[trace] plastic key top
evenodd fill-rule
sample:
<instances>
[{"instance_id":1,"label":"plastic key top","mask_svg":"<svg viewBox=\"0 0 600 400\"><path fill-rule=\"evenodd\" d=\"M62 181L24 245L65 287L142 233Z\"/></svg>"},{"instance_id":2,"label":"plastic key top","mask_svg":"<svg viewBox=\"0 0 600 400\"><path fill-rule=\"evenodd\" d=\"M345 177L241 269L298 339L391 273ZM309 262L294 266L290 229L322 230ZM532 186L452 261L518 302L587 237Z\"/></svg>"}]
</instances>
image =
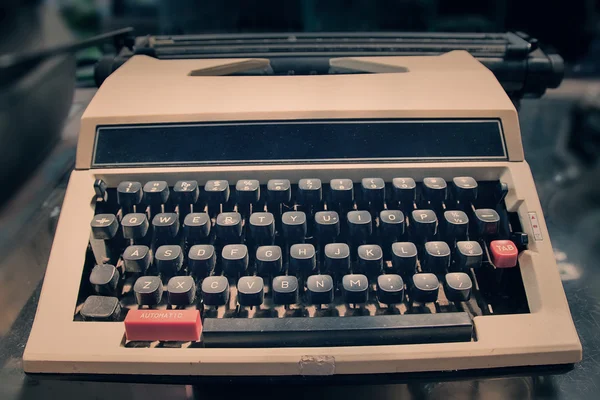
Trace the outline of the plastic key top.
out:
<instances>
[{"instance_id":1,"label":"plastic key top","mask_svg":"<svg viewBox=\"0 0 600 400\"><path fill-rule=\"evenodd\" d=\"M508 240L495 240L490 243L491 256L493 264L498 268L509 268L517 266L518 251L517 247L512 241Z\"/></svg>"},{"instance_id":2,"label":"plastic key top","mask_svg":"<svg viewBox=\"0 0 600 400\"><path fill-rule=\"evenodd\" d=\"M451 251L447 243L442 241L432 241L430 242L426 242L424 248L425 251L423 256L422 265L422 270L425 272L444 273L450 264Z\"/></svg>"},{"instance_id":3,"label":"plastic key top","mask_svg":"<svg viewBox=\"0 0 600 400\"><path fill-rule=\"evenodd\" d=\"M223 276L210 276L203 280L201 288L203 303L207 306L220 306L228 303L230 293L228 279Z\"/></svg>"},{"instance_id":4,"label":"plastic key top","mask_svg":"<svg viewBox=\"0 0 600 400\"><path fill-rule=\"evenodd\" d=\"M132 206L140 204L142 200L143 196L143 192L141 183L137 182L125 181L119 184L117 188L117 200L118 204L126 210L131 210Z\"/></svg>"},{"instance_id":5,"label":"plastic key top","mask_svg":"<svg viewBox=\"0 0 600 400\"><path fill-rule=\"evenodd\" d=\"M377 278L377 297L379 301L384 304L397 304L402 303L404 296L404 283L402 277L396 274L387 274L381 275Z\"/></svg>"},{"instance_id":6,"label":"plastic key top","mask_svg":"<svg viewBox=\"0 0 600 400\"><path fill-rule=\"evenodd\" d=\"M91 227L93 236L95 239L108 240L114 238L118 231L119 224L114 214L98 214L94 216L91 222Z\"/></svg>"},{"instance_id":7,"label":"plastic key top","mask_svg":"<svg viewBox=\"0 0 600 400\"><path fill-rule=\"evenodd\" d=\"M478 189L478 185L475 179L471 177L454 177L453 180L453 188L454 198L461 203L467 203L472 202L477 199Z\"/></svg>"},{"instance_id":8,"label":"plastic key top","mask_svg":"<svg viewBox=\"0 0 600 400\"><path fill-rule=\"evenodd\" d=\"M454 268L459 271L466 270L473 268L477 268L481 266L482 261L483 251L480 245L477 241L460 241L456 243L456 251L454 255Z\"/></svg>"},{"instance_id":9,"label":"plastic key top","mask_svg":"<svg viewBox=\"0 0 600 400\"><path fill-rule=\"evenodd\" d=\"M442 178L438 177L429 177L423 179L423 201L438 205L445 201L447 197L447 185L446 181Z\"/></svg>"},{"instance_id":10,"label":"plastic key top","mask_svg":"<svg viewBox=\"0 0 600 400\"><path fill-rule=\"evenodd\" d=\"M316 250L312 244L295 244L291 246L290 251L289 274L299 274L303 276L307 276L315 270L316 266Z\"/></svg>"},{"instance_id":11,"label":"plastic key top","mask_svg":"<svg viewBox=\"0 0 600 400\"><path fill-rule=\"evenodd\" d=\"M123 237L127 239L141 239L145 237L147 233L149 228L149 224L145 213L129 213L124 216L121 222L122 227L123 231Z\"/></svg>"},{"instance_id":12,"label":"plastic key top","mask_svg":"<svg viewBox=\"0 0 600 400\"><path fill-rule=\"evenodd\" d=\"M199 341L202 329L202 325L199 310L130 310L127 315L124 321L127 340L132 341Z\"/></svg>"},{"instance_id":13,"label":"plastic key top","mask_svg":"<svg viewBox=\"0 0 600 400\"><path fill-rule=\"evenodd\" d=\"M110 296L116 294L116 291L120 277L118 270L113 265L107 264L103 264L101 265L97 265L92 269L89 280L94 289L97 294Z\"/></svg>"},{"instance_id":14,"label":"plastic key top","mask_svg":"<svg viewBox=\"0 0 600 400\"><path fill-rule=\"evenodd\" d=\"M306 282L307 292L306 291L308 304L314 304L316 305L333 303L334 295L334 286L332 277L329 275L313 275L308 277Z\"/></svg>"},{"instance_id":15,"label":"plastic key top","mask_svg":"<svg viewBox=\"0 0 600 400\"><path fill-rule=\"evenodd\" d=\"M421 239L431 239L436 235L438 222L436 214L433 210L425 209L421 209L419 210L414 210L411 214L411 223L413 230L413 234Z\"/></svg>"},{"instance_id":16,"label":"plastic key top","mask_svg":"<svg viewBox=\"0 0 600 400\"><path fill-rule=\"evenodd\" d=\"M182 180L175 183L173 190L173 196L176 202L180 205L187 205L196 203L199 197L199 190L197 181L193 180L185 181Z\"/></svg>"},{"instance_id":17,"label":"plastic key top","mask_svg":"<svg viewBox=\"0 0 600 400\"><path fill-rule=\"evenodd\" d=\"M307 220L305 212L293 211L285 212L282 216L282 228L283 234L285 238L288 243L299 243L303 242L307 233Z\"/></svg>"},{"instance_id":18,"label":"plastic key top","mask_svg":"<svg viewBox=\"0 0 600 400\"><path fill-rule=\"evenodd\" d=\"M382 209L385 199L385 183L383 179L379 178L364 178L361 182L362 191L363 195L363 200L368 203L373 207L377 209Z\"/></svg>"},{"instance_id":19,"label":"plastic key top","mask_svg":"<svg viewBox=\"0 0 600 400\"><path fill-rule=\"evenodd\" d=\"M297 198L298 203L305 206L314 206L318 204L322 201L322 184L320 179L300 179L298 183L298 187Z\"/></svg>"},{"instance_id":20,"label":"plastic key top","mask_svg":"<svg viewBox=\"0 0 600 400\"><path fill-rule=\"evenodd\" d=\"M198 278L203 278L209 275L214 269L216 265L216 255L214 247L211 245L193 245L188 252L188 269L192 275Z\"/></svg>"},{"instance_id":21,"label":"plastic key top","mask_svg":"<svg viewBox=\"0 0 600 400\"><path fill-rule=\"evenodd\" d=\"M80 311L80 314L84 321L117 321L121 313L121 306L119 301L116 297L98 296L93 295L88 297L85 301Z\"/></svg>"},{"instance_id":22,"label":"plastic key top","mask_svg":"<svg viewBox=\"0 0 600 400\"><path fill-rule=\"evenodd\" d=\"M368 299L368 295L369 283L368 279L365 275L359 274L351 274L343 276L342 282L344 301L349 304L361 304L366 303Z\"/></svg>"},{"instance_id":23,"label":"plastic key top","mask_svg":"<svg viewBox=\"0 0 600 400\"><path fill-rule=\"evenodd\" d=\"M152 206L157 206L163 204L165 204L168 200L170 193L169 187L166 181L149 181L144 185L143 189L146 203Z\"/></svg>"},{"instance_id":24,"label":"plastic key top","mask_svg":"<svg viewBox=\"0 0 600 400\"><path fill-rule=\"evenodd\" d=\"M122 256L124 264L125 272L136 273L140 273L145 274L150 265L151 260L149 247L142 245L133 245L127 247L124 251Z\"/></svg>"},{"instance_id":25,"label":"plastic key top","mask_svg":"<svg viewBox=\"0 0 600 400\"><path fill-rule=\"evenodd\" d=\"M394 200L401 203L405 207L412 208L413 204L416 200L416 184L413 178L403 177L398 178L393 178L392 185L393 186Z\"/></svg>"},{"instance_id":26,"label":"plastic key top","mask_svg":"<svg viewBox=\"0 0 600 400\"><path fill-rule=\"evenodd\" d=\"M187 215L184 220L184 228L185 237L190 241L194 241L206 239L209 236L211 228L211 221L209 215L203 212L201 213L191 213Z\"/></svg>"},{"instance_id":27,"label":"plastic key top","mask_svg":"<svg viewBox=\"0 0 600 400\"><path fill-rule=\"evenodd\" d=\"M244 276L239 279L237 285L238 297L238 302L240 306L259 306L263 303L264 297L264 282L262 277L254 276Z\"/></svg>"},{"instance_id":28,"label":"plastic key top","mask_svg":"<svg viewBox=\"0 0 600 400\"><path fill-rule=\"evenodd\" d=\"M431 273L417 273L412 277L413 284L411 288L411 300L414 301L423 303L428 302L433 302L437 301L439 289L439 282L435 274Z\"/></svg>"},{"instance_id":29,"label":"plastic key top","mask_svg":"<svg viewBox=\"0 0 600 400\"><path fill-rule=\"evenodd\" d=\"M192 305L195 299L196 292L196 288L194 280L191 276L177 276L170 279L167 285L167 288L169 304L179 306L187 306Z\"/></svg>"},{"instance_id":30,"label":"plastic key top","mask_svg":"<svg viewBox=\"0 0 600 400\"><path fill-rule=\"evenodd\" d=\"M282 269L282 252L280 246L260 246L256 251L256 255L255 255L258 274L267 276L276 275L280 273Z\"/></svg>"},{"instance_id":31,"label":"plastic key top","mask_svg":"<svg viewBox=\"0 0 600 400\"><path fill-rule=\"evenodd\" d=\"M239 243L242 234L243 226L242 218L240 214L236 212L226 212L224 213L220 213L217 217L215 226L217 238L221 240L225 243Z\"/></svg>"},{"instance_id":32,"label":"plastic key top","mask_svg":"<svg viewBox=\"0 0 600 400\"><path fill-rule=\"evenodd\" d=\"M492 236L497 234L499 229L500 217L496 211L492 209L476 209L475 213L477 232L479 235L488 236Z\"/></svg>"},{"instance_id":33,"label":"plastic key top","mask_svg":"<svg viewBox=\"0 0 600 400\"><path fill-rule=\"evenodd\" d=\"M471 295L472 283L470 277L466 273L460 272L455 272L446 274L445 279L445 292L446 296L450 301L459 302L468 301Z\"/></svg>"},{"instance_id":34,"label":"plastic key top","mask_svg":"<svg viewBox=\"0 0 600 400\"><path fill-rule=\"evenodd\" d=\"M162 298L163 288L160 278L156 276L142 276L136 280L133 289L137 303L141 306L143 305L152 306L159 304Z\"/></svg>"},{"instance_id":35,"label":"plastic key top","mask_svg":"<svg viewBox=\"0 0 600 400\"><path fill-rule=\"evenodd\" d=\"M279 305L286 305L295 304L298 300L298 279L294 276L278 276L273 279L271 287L272 289L272 295L273 303Z\"/></svg>"}]
</instances>

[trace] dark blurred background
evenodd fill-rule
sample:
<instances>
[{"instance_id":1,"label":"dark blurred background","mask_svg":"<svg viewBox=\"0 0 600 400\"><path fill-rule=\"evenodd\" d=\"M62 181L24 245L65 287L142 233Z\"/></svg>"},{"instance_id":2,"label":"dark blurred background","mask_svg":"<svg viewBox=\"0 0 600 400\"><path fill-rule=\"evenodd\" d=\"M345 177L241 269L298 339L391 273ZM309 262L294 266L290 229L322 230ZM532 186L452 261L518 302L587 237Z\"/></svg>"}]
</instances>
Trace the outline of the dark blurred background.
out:
<instances>
[{"instance_id":1,"label":"dark blurred background","mask_svg":"<svg viewBox=\"0 0 600 400\"><path fill-rule=\"evenodd\" d=\"M600 247L600 109L600 1L584 0L553 2L538 0L471 0L467 1L403 0L218 0L0 0L0 256L0 398L44 398L51 389L55 397L94 396L120 398L146 398L150 394L168 398L191 396L189 387L151 387L120 385L70 385L66 383L43 385L26 380L19 361L29 332L68 177L73 166L80 116L95 93L94 65L101 56L117 50L109 43L78 52L75 56L60 55L37 65L2 71L3 56L28 52L128 26L135 28L135 35L164 34L287 32L495 32L522 31L539 40L544 49L556 51L566 62L565 79L560 88L548 90L542 99L526 99L518 104L525 154L533 172L574 319L584 347L584 360L568 375L557 377L523 377L493 381L472 381L419 385L415 398L446 398L466 392L494 398L597 398L600 364L595 355L600 347L597 322L600 318L600 269L596 254ZM400 385L378 387L392 398L415 388ZM506 389L519 389L518 396L507 394Z\"/></svg>"}]
</instances>

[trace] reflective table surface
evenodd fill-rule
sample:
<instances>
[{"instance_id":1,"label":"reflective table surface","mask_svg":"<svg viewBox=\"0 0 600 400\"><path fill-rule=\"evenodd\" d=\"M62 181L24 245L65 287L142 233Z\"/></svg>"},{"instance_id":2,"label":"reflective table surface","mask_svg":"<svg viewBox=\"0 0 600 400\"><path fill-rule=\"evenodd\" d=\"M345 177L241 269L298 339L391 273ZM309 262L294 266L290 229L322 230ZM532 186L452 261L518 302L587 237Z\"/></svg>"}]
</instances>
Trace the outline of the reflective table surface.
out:
<instances>
[{"instance_id":1,"label":"reflective table surface","mask_svg":"<svg viewBox=\"0 0 600 400\"><path fill-rule=\"evenodd\" d=\"M63 140L36 173L0 212L0 399L78 398L145 399L226 398L234 394L244 399L261 398L270 393L288 398L469 399L600 398L600 265L596 254L600 249L600 187L594 187L600 180L600 170L584 170L561 149L570 126L569 120L572 103L593 84L600 89L600 84L567 80L560 89L549 92L543 99L522 101L520 114L526 157L531 166L542 202L561 274L575 324L583 344L584 359L569 372L558 375L547 375L542 371L523 373L517 371L507 376L488 378L457 378L441 381L416 374L401 383L341 384L294 382L273 384L267 391L256 381L246 381L233 384L207 382L197 386L142 383L113 383L58 380L42 380L26 376L22 370L21 358L34 317L44 272L69 173L73 165L79 117L94 91L78 89L70 118L66 125Z\"/></svg>"}]
</instances>

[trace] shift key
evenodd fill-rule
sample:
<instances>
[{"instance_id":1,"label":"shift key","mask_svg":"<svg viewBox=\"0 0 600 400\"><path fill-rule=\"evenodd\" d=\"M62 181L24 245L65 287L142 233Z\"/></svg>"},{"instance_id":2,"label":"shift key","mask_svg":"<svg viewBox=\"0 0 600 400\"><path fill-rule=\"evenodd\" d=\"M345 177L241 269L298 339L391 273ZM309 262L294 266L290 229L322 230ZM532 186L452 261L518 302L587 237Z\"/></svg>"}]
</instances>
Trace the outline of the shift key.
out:
<instances>
[{"instance_id":1,"label":"shift key","mask_svg":"<svg viewBox=\"0 0 600 400\"><path fill-rule=\"evenodd\" d=\"M202 325L199 310L130 310L127 315L124 321L127 341L199 341L202 330Z\"/></svg>"}]
</instances>

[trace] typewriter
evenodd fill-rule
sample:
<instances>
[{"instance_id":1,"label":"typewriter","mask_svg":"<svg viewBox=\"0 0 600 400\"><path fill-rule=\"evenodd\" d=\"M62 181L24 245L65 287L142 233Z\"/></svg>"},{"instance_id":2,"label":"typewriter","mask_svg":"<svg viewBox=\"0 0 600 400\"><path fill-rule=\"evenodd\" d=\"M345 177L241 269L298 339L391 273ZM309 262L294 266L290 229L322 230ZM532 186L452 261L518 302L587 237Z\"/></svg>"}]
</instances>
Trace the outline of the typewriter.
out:
<instances>
[{"instance_id":1,"label":"typewriter","mask_svg":"<svg viewBox=\"0 0 600 400\"><path fill-rule=\"evenodd\" d=\"M82 118L75 170L71 175L31 334L23 357L26 373L122 377L323 377L500 369L507 367L568 366L582 359L582 351L565 296L531 172L524 158L517 112L506 90L493 73L469 52L462 50L423 55L344 56L327 58L328 74L274 74L275 61L258 57L230 58L180 51L178 58L159 45L175 47L176 39L151 38L147 49L127 56L104 82ZM178 38L189 45L193 38Z\"/></svg>"}]
</instances>

